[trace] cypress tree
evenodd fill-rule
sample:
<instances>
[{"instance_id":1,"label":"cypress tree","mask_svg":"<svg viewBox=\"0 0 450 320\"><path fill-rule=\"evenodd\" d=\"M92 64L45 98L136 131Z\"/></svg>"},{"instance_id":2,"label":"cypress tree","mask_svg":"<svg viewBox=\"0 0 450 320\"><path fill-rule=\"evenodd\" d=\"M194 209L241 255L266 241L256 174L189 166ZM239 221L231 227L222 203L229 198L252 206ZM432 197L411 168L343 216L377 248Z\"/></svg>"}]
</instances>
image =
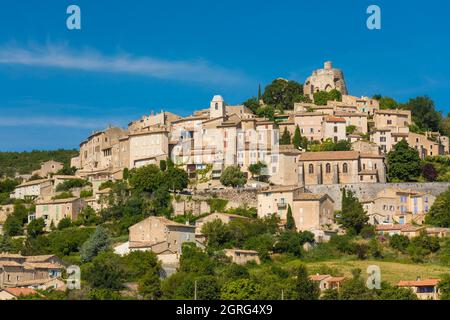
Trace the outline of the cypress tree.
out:
<instances>
[{"instance_id":1,"label":"cypress tree","mask_svg":"<svg viewBox=\"0 0 450 320\"><path fill-rule=\"evenodd\" d=\"M285 126L284 131L280 140L280 145L287 145L291 144L291 136L289 132L288 132L286 127Z\"/></svg>"},{"instance_id":2,"label":"cypress tree","mask_svg":"<svg viewBox=\"0 0 450 320\"><path fill-rule=\"evenodd\" d=\"M295 221L292 214L291 206L289 204L287 212L286 229L289 230L295 231L296 229Z\"/></svg>"},{"instance_id":3,"label":"cypress tree","mask_svg":"<svg viewBox=\"0 0 450 320\"><path fill-rule=\"evenodd\" d=\"M295 131L294 136L292 142L295 148L297 149L301 147L301 136L300 129L297 125Z\"/></svg>"}]
</instances>

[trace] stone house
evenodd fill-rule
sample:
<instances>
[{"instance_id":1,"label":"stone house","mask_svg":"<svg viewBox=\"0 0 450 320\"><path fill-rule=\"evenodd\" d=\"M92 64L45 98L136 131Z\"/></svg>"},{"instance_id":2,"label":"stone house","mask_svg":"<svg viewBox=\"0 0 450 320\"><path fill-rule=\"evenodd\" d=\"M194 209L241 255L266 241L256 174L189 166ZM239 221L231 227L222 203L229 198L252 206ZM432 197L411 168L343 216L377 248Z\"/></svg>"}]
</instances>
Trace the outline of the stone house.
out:
<instances>
[{"instance_id":1,"label":"stone house","mask_svg":"<svg viewBox=\"0 0 450 320\"><path fill-rule=\"evenodd\" d=\"M213 213L211 214L206 216L198 219L196 221L195 228L195 233L197 234L201 234L202 227L207 223L217 220L219 220L224 224L228 224L232 221L236 220L237 219L248 219L250 218L234 214L220 213Z\"/></svg>"},{"instance_id":2,"label":"stone house","mask_svg":"<svg viewBox=\"0 0 450 320\"><path fill-rule=\"evenodd\" d=\"M273 186L268 189L259 191L257 208L258 212L258 217L261 218L274 214L278 215L282 221L286 221L288 208L291 207L292 214L298 231L309 231L315 234L317 239L327 238L323 231L329 232L333 232L337 229L334 223L334 201L327 194L316 194L304 192L304 189L296 186Z\"/></svg>"},{"instance_id":3,"label":"stone house","mask_svg":"<svg viewBox=\"0 0 450 320\"><path fill-rule=\"evenodd\" d=\"M320 274L316 274L314 275L310 275L309 278L310 280L318 283L320 291L322 292L329 289L335 289L339 291L342 286L343 282L345 281L345 277L334 277L330 275L326 274L324 275Z\"/></svg>"},{"instance_id":4,"label":"stone house","mask_svg":"<svg viewBox=\"0 0 450 320\"><path fill-rule=\"evenodd\" d=\"M255 263L260 264L260 259L257 251L253 250L231 249L225 249L224 252L227 257L231 258L232 262L237 264L242 265L252 261L257 262Z\"/></svg>"},{"instance_id":5,"label":"stone house","mask_svg":"<svg viewBox=\"0 0 450 320\"><path fill-rule=\"evenodd\" d=\"M40 170L36 170L32 172L32 175L37 175L44 178L49 176L50 174L54 174L60 170L64 167L63 163L58 162L53 160L49 160L41 164Z\"/></svg>"},{"instance_id":6,"label":"stone house","mask_svg":"<svg viewBox=\"0 0 450 320\"><path fill-rule=\"evenodd\" d=\"M369 222L372 224L389 224L393 223L404 224L415 223L422 224L426 214L428 213L436 198L436 197L431 194L424 192L420 192L412 190L404 190L391 188L387 188L379 192L375 198L363 202L363 206L370 218Z\"/></svg>"},{"instance_id":7,"label":"stone house","mask_svg":"<svg viewBox=\"0 0 450 320\"><path fill-rule=\"evenodd\" d=\"M166 218L151 216L134 225L129 228L129 250L153 251L157 254L181 254L182 244L186 242L191 242L196 243L195 236L195 226L174 222Z\"/></svg>"},{"instance_id":8,"label":"stone house","mask_svg":"<svg viewBox=\"0 0 450 320\"><path fill-rule=\"evenodd\" d=\"M438 285L441 279L423 279L418 278L414 281L400 281L397 285L398 287L407 288L411 289L418 297L419 299L424 300L439 300L439 294Z\"/></svg>"},{"instance_id":9,"label":"stone house","mask_svg":"<svg viewBox=\"0 0 450 320\"><path fill-rule=\"evenodd\" d=\"M69 218L73 221L77 221L78 215L85 206L85 201L81 198L74 198L51 200L44 201L46 200L36 201L36 210L35 217L36 219L43 218L45 221L46 226L46 230L50 230L51 225L53 221L53 223L56 227L60 221L65 218Z\"/></svg>"},{"instance_id":10,"label":"stone house","mask_svg":"<svg viewBox=\"0 0 450 320\"><path fill-rule=\"evenodd\" d=\"M61 273L64 268L64 265L60 259L53 255L31 256L24 256L17 254L2 253L0 256L0 288L9 287L39 287L51 280L61 277Z\"/></svg>"}]
</instances>

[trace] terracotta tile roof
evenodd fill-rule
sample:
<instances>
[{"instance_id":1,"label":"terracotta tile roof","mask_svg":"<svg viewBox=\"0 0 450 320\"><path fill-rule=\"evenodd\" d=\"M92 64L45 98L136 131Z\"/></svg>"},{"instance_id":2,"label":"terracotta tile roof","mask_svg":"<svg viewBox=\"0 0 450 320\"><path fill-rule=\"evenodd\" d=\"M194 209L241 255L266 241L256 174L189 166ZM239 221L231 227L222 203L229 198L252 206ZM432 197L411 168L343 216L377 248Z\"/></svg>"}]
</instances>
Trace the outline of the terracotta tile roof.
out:
<instances>
[{"instance_id":1,"label":"terracotta tile roof","mask_svg":"<svg viewBox=\"0 0 450 320\"><path fill-rule=\"evenodd\" d=\"M310 280L315 281L321 281L323 280L332 277L329 275L323 275L318 274L314 275L310 275L309 278Z\"/></svg>"},{"instance_id":2,"label":"terracotta tile roof","mask_svg":"<svg viewBox=\"0 0 450 320\"><path fill-rule=\"evenodd\" d=\"M431 286L436 286L440 281L440 279L426 279L424 280L406 281L402 281L398 282L397 286L402 287L412 287Z\"/></svg>"},{"instance_id":3,"label":"terracotta tile roof","mask_svg":"<svg viewBox=\"0 0 450 320\"><path fill-rule=\"evenodd\" d=\"M332 277L329 279L327 279L327 282L332 283L340 283L344 281L345 279L345 277Z\"/></svg>"},{"instance_id":4,"label":"terracotta tile roof","mask_svg":"<svg viewBox=\"0 0 450 320\"><path fill-rule=\"evenodd\" d=\"M387 231L402 230L405 228L411 226L407 224L386 224L384 225L377 225L376 227L376 231Z\"/></svg>"},{"instance_id":5,"label":"terracotta tile roof","mask_svg":"<svg viewBox=\"0 0 450 320\"><path fill-rule=\"evenodd\" d=\"M6 289L2 289L5 291L16 297L29 295L33 295L39 293L33 289L29 288L4 288Z\"/></svg>"},{"instance_id":6,"label":"terracotta tile roof","mask_svg":"<svg viewBox=\"0 0 450 320\"><path fill-rule=\"evenodd\" d=\"M342 123L346 123L346 120L342 118L329 116L325 118L325 121L328 122L333 122L333 123L337 122Z\"/></svg>"},{"instance_id":7,"label":"terracotta tile roof","mask_svg":"<svg viewBox=\"0 0 450 320\"><path fill-rule=\"evenodd\" d=\"M294 201L314 201L319 201L327 197L330 197L326 194L306 193L300 193L294 196ZM330 198L333 202L335 202L334 201Z\"/></svg>"},{"instance_id":8,"label":"terracotta tile roof","mask_svg":"<svg viewBox=\"0 0 450 320\"><path fill-rule=\"evenodd\" d=\"M367 114L363 113L353 112L335 112L335 115L339 117L367 117Z\"/></svg>"},{"instance_id":9,"label":"terracotta tile roof","mask_svg":"<svg viewBox=\"0 0 450 320\"><path fill-rule=\"evenodd\" d=\"M300 161L314 161L331 160L329 161L338 160L357 160L360 156L359 152L355 151L325 151L321 152L305 152L300 155Z\"/></svg>"},{"instance_id":10,"label":"terracotta tile roof","mask_svg":"<svg viewBox=\"0 0 450 320\"><path fill-rule=\"evenodd\" d=\"M37 201L36 204L37 205L53 204L70 203L71 203L81 198L73 197L72 197L70 198L60 199L50 200L44 201L46 200Z\"/></svg>"},{"instance_id":11,"label":"terracotta tile roof","mask_svg":"<svg viewBox=\"0 0 450 320\"><path fill-rule=\"evenodd\" d=\"M409 115L411 112L408 110L401 110L395 109L397 110L377 110L376 109L375 114L384 114L401 115Z\"/></svg>"},{"instance_id":12,"label":"terracotta tile roof","mask_svg":"<svg viewBox=\"0 0 450 320\"><path fill-rule=\"evenodd\" d=\"M17 186L16 188L28 186L40 184L47 182L50 182L50 179L37 179L39 180L34 180L26 182L23 183Z\"/></svg>"},{"instance_id":13,"label":"terracotta tile roof","mask_svg":"<svg viewBox=\"0 0 450 320\"><path fill-rule=\"evenodd\" d=\"M15 261L0 261L0 266L9 267L20 267L23 265Z\"/></svg>"},{"instance_id":14,"label":"terracotta tile roof","mask_svg":"<svg viewBox=\"0 0 450 320\"><path fill-rule=\"evenodd\" d=\"M37 256L23 256L25 257L27 262L44 262L48 260L49 259L56 257L55 255L39 255Z\"/></svg>"}]
</instances>

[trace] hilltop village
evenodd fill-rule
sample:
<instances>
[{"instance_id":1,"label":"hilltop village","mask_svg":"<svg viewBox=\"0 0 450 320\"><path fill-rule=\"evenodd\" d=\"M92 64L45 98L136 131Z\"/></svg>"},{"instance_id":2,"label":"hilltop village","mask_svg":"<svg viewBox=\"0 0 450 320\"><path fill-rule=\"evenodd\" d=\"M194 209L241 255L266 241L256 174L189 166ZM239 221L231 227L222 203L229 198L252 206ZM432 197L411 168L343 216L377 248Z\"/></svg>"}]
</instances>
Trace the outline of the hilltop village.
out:
<instances>
[{"instance_id":1,"label":"hilltop village","mask_svg":"<svg viewBox=\"0 0 450 320\"><path fill-rule=\"evenodd\" d=\"M300 299L305 296L346 299L346 286L363 284L362 275L325 264L314 266L316 272L308 274L303 266L291 269L278 266L287 257L314 262L352 255L358 262L373 259L407 260L413 263L439 263L447 267L450 260L449 231L450 179L443 177L443 166L449 163L449 136L417 122L415 111L398 105L386 108L381 97L358 97L350 95L342 71L326 61L323 68L316 70L301 84L279 78L242 105L229 105L221 95L214 95L204 108L185 118L164 110L130 122L127 128L111 127L93 133L80 143L79 154L66 164L52 160L42 163L39 169L27 175L18 176L0 210L0 299L12 299L24 296L46 297L56 291L68 298L67 284L62 279L62 272L69 264L82 265L82 283L90 289L82 297L115 299L122 297L192 299L192 283L201 283L197 293L205 299L277 299L280 291L285 298ZM410 299L439 299L450 283L441 273L425 274L426 278L418 271L403 275L376 293L364 288L367 298L388 299L400 296ZM100 269L110 272L111 261L128 276L111 284L101 283ZM263 284L254 279L267 266L275 280ZM312 286L304 292L292 284L303 276ZM275 288L264 287L270 282L276 283ZM184 288L183 292L175 290L177 284ZM266 294L251 296L255 290Z\"/></svg>"}]
</instances>

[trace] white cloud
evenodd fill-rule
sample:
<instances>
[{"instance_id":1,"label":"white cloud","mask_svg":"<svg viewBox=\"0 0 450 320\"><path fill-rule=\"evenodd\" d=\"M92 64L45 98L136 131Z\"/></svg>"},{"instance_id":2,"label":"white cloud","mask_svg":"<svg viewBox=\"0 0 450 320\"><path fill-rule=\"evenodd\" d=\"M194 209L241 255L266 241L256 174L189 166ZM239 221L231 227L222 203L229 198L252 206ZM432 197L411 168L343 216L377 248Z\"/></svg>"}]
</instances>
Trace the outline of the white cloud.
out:
<instances>
[{"instance_id":1,"label":"white cloud","mask_svg":"<svg viewBox=\"0 0 450 320\"><path fill-rule=\"evenodd\" d=\"M28 48L23 48L16 46L6 46L0 47L0 64L7 65L19 65L33 67L45 67L92 72L115 73L135 75L161 79L210 84L235 85L241 85L250 81L246 75L236 70L231 70L223 67L217 66L203 60L187 61L177 61L165 60L148 56L137 57L127 54L123 54L112 56L107 56L92 50L76 51L70 50L65 46L51 45Z\"/></svg>"}]
</instances>

